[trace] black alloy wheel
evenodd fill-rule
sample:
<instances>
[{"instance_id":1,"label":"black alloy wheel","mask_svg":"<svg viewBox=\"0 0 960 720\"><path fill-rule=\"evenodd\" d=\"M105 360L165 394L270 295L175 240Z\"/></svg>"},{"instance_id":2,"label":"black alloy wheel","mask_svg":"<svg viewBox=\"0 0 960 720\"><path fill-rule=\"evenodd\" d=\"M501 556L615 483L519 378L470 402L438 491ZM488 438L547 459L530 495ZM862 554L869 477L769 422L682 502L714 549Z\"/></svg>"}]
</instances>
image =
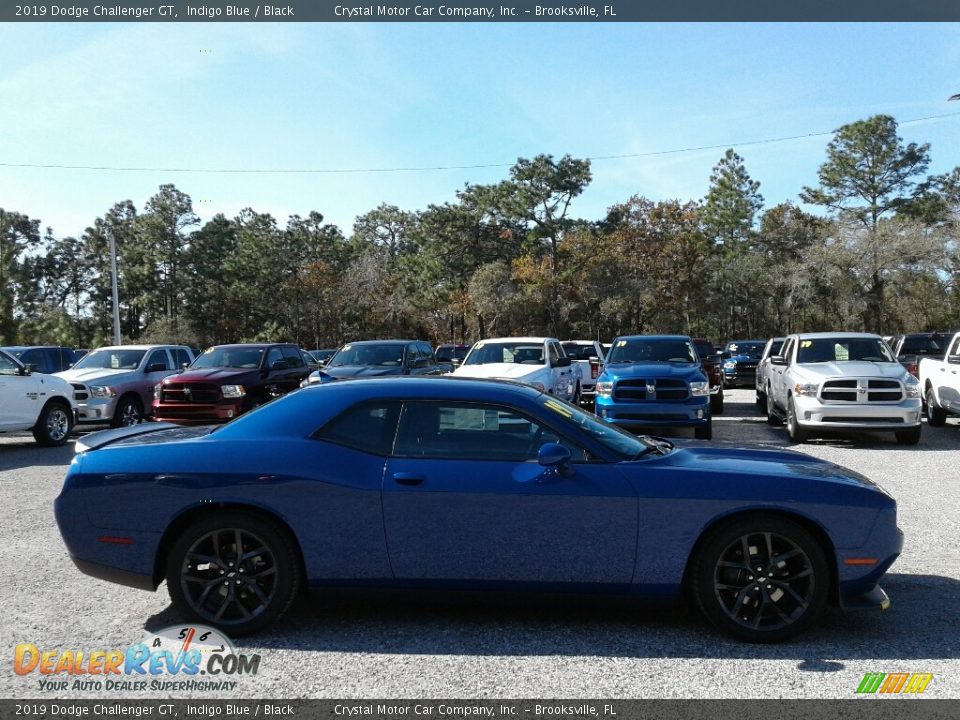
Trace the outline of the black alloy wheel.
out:
<instances>
[{"instance_id":1,"label":"black alloy wheel","mask_svg":"<svg viewBox=\"0 0 960 720\"><path fill-rule=\"evenodd\" d=\"M220 628L234 636L249 634L271 623L288 609L294 598L301 582L299 565L296 554L286 533L272 523L255 516L240 512L227 512L201 521L188 529L175 544L169 557L167 573L168 590L175 607L185 617Z\"/></svg>"},{"instance_id":2,"label":"black alloy wheel","mask_svg":"<svg viewBox=\"0 0 960 720\"><path fill-rule=\"evenodd\" d=\"M778 642L792 637L808 628L822 612L828 595L829 573L823 550L812 536L798 524L784 518L770 517L744 520L713 533L706 541L693 569L694 593L700 609L716 626L737 637L752 642Z\"/></svg>"},{"instance_id":3,"label":"black alloy wheel","mask_svg":"<svg viewBox=\"0 0 960 720\"><path fill-rule=\"evenodd\" d=\"M122 398L116 410L110 425L115 428L122 427L130 427L138 424L143 421L143 408L139 399L133 396L127 396Z\"/></svg>"}]
</instances>

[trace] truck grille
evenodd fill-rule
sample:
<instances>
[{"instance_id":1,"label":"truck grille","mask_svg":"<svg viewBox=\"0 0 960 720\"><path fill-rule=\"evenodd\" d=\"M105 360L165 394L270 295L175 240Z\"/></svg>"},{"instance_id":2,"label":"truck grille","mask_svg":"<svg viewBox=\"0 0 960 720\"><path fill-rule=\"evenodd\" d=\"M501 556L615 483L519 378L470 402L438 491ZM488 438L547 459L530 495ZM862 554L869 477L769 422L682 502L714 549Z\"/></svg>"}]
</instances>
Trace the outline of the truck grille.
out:
<instances>
[{"instance_id":1,"label":"truck grille","mask_svg":"<svg viewBox=\"0 0 960 720\"><path fill-rule=\"evenodd\" d=\"M184 403L199 403L208 404L218 402L221 394L219 386L214 384L170 384L162 387L161 394L161 402Z\"/></svg>"},{"instance_id":2,"label":"truck grille","mask_svg":"<svg viewBox=\"0 0 960 720\"><path fill-rule=\"evenodd\" d=\"M825 401L857 403L874 402L900 402L904 396L901 383L896 380L860 378L829 380L823 384L820 395L821 399Z\"/></svg>"},{"instance_id":3,"label":"truck grille","mask_svg":"<svg viewBox=\"0 0 960 720\"><path fill-rule=\"evenodd\" d=\"M686 400L689 394L688 386L685 381L671 378L654 378L650 379L628 379L617 381L614 391L614 399L628 401L667 400ZM653 386L654 392L648 394L648 385Z\"/></svg>"},{"instance_id":4,"label":"truck grille","mask_svg":"<svg viewBox=\"0 0 960 720\"><path fill-rule=\"evenodd\" d=\"M74 389L74 399L78 401L87 400L89 397L89 392L85 385L77 383L73 383L71 384Z\"/></svg>"}]
</instances>

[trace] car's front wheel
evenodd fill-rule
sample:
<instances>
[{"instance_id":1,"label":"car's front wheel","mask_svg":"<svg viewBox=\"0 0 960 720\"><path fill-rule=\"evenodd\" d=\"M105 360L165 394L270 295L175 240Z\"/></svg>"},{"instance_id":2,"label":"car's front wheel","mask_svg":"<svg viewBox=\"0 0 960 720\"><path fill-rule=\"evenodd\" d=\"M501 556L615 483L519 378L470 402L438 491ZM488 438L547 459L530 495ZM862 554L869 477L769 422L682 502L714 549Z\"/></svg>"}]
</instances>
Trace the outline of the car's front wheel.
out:
<instances>
[{"instance_id":1,"label":"car's front wheel","mask_svg":"<svg viewBox=\"0 0 960 720\"><path fill-rule=\"evenodd\" d=\"M814 624L824 609L828 596L830 574L824 551L810 533L791 519L772 516L744 519L718 528L705 537L695 557L690 578L695 599L702 613L718 628L741 639L752 642L779 642L799 634Z\"/></svg>"},{"instance_id":2,"label":"car's front wheel","mask_svg":"<svg viewBox=\"0 0 960 720\"><path fill-rule=\"evenodd\" d=\"M765 392L767 421L770 426L778 426L782 424L779 416L776 411L776 408L772 393L770 391L769 386L766 394Z\"/></svg>"},{"instance_id":3,"label":"car's front wheel","mask_svg":"<svg viewBox=\"0 0 960 720\"><path fill-rule=\"evenodd\" d=\"M786 422L789 439L794 443L801 444L805 442L808 438L808 433L800 425L797 417L795 405L793 397L789 397L787 404L787 415Z\"/></svg>"},{"instance_id":4,"label":"car's front wheel","mask_svg":"<svg viewBox=\"0 0 960 720\"><path fill-rule=\"evenodd\" d=\"M711 408L711 415L722 415L724 410L724 399L723 390L721 387L716 394L711 396L710 404Z\"/></svg>"},{"instance_id":5,"label":"car's front wheel","mask_svg":"<svg viewBox=\"0 0 960 720\"><path fill-rule=\"evenodd\" d=\"M288 534L274 523L242 511L230 511L206 517L187 528L175 543L168 558L166 578L170 597L175 608L183 617L223 629L232 636L246 635L261 629L281 616L291 606L302 581L298 555Z\"/></svg>"},{"instance_id":6,"label":"car's front wheel","mask_svg":"<svg viewBox=\"0 0 960 720\"><path fill-rule=\"evenodd\" d=\"M122 427L129 427L138 424L143 421L143 407L141 401L133 395L129 395L121 398L110 425L115 428Z\"/></svg>"}]
</instances>

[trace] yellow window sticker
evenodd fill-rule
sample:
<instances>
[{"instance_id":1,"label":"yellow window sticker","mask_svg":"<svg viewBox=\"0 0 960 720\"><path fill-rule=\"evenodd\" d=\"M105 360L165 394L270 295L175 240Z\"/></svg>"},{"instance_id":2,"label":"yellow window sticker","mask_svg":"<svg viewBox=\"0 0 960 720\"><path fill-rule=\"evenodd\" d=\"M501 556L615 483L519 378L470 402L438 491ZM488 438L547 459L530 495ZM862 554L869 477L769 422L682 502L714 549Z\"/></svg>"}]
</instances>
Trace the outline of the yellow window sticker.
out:
<instances>
[{"instance_id":1,"label":"yellow window sticker","mask_svg":"<svg viewBox=\"0 0 960 720\"><path fill-rule=\"evenodd\" d=\"M568 418L572 418L572 414L567 408L553 400L548 400L543 404L547 407L564 416Z\"/></svg>"},{"instance_id":2,"label":"yellow window sticker","mask_svg":"<svg viewBox=\"0 0 960 720\"><path fill-rule=\"evenodd\" d=\"M810 340L805 340L801 342L800 347L803 348L807 348L812 346L812 341Z\"/></svg>"},{"instance_id":3,"label":"yellow window sticker","mask_svg":"<svg viewBox=\"0 0 960 720\"><path fill-rule=\"evenodd\" d=\"M625 340L621 340L617 342L617 347L622 347L626 346L627 342Z\"/></svg>"}]
</instances>

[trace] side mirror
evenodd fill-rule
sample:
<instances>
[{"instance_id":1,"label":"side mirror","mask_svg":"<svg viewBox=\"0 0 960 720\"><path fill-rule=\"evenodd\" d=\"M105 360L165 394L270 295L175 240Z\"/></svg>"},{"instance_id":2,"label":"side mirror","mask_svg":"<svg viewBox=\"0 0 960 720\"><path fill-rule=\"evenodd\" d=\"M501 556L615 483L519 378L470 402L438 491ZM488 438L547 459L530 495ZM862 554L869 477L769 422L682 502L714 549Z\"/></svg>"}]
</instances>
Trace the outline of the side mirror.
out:
<instances>
[{"instance_id":1,"label":"side mirror","mask_svg":"<svg viewBox=\"0 0 960 720\"><path fill-rule=\"evenodd\" d=\"M571 358L565 356L565 357L559 357L554 367L558 367L562 368L571 366Z\"/></svg>"},{"instance_id":2,"label":"side mirror","mask_svg":"<svg viewBox=\"0 0 960 720\"><path fill-rule=\"evenodd\" d=\"M572 470L570 466L571 456L569 449L558 443L546 443L538 450L538 461L539 465L545 468L554 469L562 475L567 475L572 474Z\"/></svg>"},{"instance_id":3,"label":"side mirror","mask_svg":"<svg viewBox=\"0 0 960 720\"><path fill-rule=\"evenodd\" d=\"M25 367L28 373L34 373L39 371L39 364L35 363L26 363Z\"/></svg>"},{"instance_id":4,"label":"side mirror","mask_svg":"<svg viewBox=\"0 0 960 720\"><path fill-rule=\"evenodd\" d=\"M145 370L146 373L149 373L168 370L165 363L154 363L147 366Z\"/></svg>"},{"instance_id":5,"label":"side mirror","mask_svg":"<svg viewBox=\"0 0 960 720\"><path fill-rule=\"evenodd\" d=\"M452 358L450 362L451 365L455 368L456 368L462 365L463 361L463 359L457 358Z\"/></svg>"},{"instance_id":6,"label":"side mirror","mask_svg":"<svg viewBox=\"0 0 960 720\"><path fill-rule=\"evenodd\" d=\"M788 365L785 357L779 355L775 355L770 357L770 361L772 365L784 366Z\"/></svg>"}]
</instances>

